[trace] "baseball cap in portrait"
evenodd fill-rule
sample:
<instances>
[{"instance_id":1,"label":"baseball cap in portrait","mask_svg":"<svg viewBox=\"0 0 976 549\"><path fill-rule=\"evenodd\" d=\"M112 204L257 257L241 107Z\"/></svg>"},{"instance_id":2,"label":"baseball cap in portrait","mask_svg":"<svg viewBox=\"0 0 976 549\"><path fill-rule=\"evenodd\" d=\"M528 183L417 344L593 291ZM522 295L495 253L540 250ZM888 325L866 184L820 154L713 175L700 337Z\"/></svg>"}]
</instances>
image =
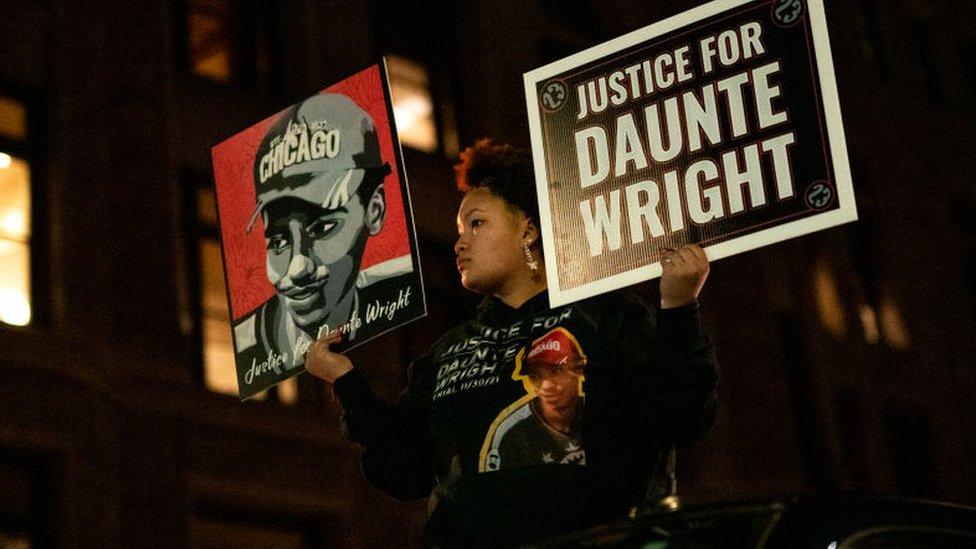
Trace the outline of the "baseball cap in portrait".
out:
<instances>
[{"instance_id":1,"label":"baseball cap in portrait","mask_svg":"<svg viewBox=\"0 0 976 549\"><path fill-rule=\"evenodd\" d=\"M559 364L572 364L584 358L569 333L562 329L556 329L533 341L526 355L525 364L529 366L535 363L554 365Z\"/></svg>"},{"instance_id":2,"label":"baseball cap in portrait","mask_svg":"<svg viewBox=\"0 0 976 549\"><path fill-rule=\"evenodd\" d=\"M371 116L349 98L340 94L318 94L286 110L265 134L256 154L253 171L257 203L245 229L250 232L259 215L268 204L282 198L297 198L327 209L338 209L354 194L370 169L390 169L382 160L375 124Z\"/></svg>"}]
</instances>

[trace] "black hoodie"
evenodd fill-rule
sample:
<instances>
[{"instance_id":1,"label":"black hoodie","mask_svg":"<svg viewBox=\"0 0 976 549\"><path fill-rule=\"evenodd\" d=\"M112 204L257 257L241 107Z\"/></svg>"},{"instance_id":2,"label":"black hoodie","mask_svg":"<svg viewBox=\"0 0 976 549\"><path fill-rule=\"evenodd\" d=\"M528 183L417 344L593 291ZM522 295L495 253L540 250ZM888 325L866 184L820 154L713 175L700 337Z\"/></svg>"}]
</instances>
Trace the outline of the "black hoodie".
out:
<instances>
[{"instance_id":1,"label":"black hoodie","mask_svg":"<svg viewBox=\"0 0 976 549\"><path fill-rule=\"evenodd\" d=\"M702 436L714 422L717 366L712 347L701 329L697 304L657 312L628 291L618 291L551 309L544 291L514 310L490 295L480 304L476 318L452 329L410 366L408 386L394 406L376 398L358 369L339 378L333 387L343 409L343 427L349 439L362 445L362 469L372 485L398 499L433 498L424 538L433 546L501 546L523 543L623 516L628 508L642 501L652 469L667 445L688 443ZM545 408L563 404L556 416L570 418L570 424L547 422ZM542 385L547 371L551 380L578 380L578 384Z\"/></svg>"}]
</instances>

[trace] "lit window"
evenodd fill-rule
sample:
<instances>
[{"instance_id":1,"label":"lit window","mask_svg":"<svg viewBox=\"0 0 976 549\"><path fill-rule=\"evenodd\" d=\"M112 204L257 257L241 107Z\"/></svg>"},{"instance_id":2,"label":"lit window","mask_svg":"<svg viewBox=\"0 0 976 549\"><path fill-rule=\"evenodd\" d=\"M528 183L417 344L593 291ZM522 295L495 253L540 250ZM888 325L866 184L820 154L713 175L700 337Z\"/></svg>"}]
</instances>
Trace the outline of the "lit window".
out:
<instances>
[{"instance_id":1,"label":"lit window","mask_svg":"<svg viewBox=\"0 0 976 549\"><path fill-rule=\"evenodd\" d=\"M246 2L242 0L183 0L186 11L181 15L185 26L183 35L177 37L183 49L182 58L183 68L192 74L223 84L232 84L265 93L277 90L280 79L275 71L278 67L277 13L278 5L269 1Z\"/></svg>"},{"instance_id":2,"label":"lit window","mask_svg":"<svg viewBox=\"0 0 976 549\"><path fill-rule=\"evenodd\" d=\"M879 308L880 323L881 331L887 344L893 348L899 350L907 350L910 345L910 338L899 308L891 298L886 296L882 301Z\"/></svg>"},{"instance_id":3,"label":"lit window","mask_svg":"<svg viewBox=\"0 0 976 549\"><path fill-rule=\"evenodd\" d=\"M842 337L846 332L846 325L844 313L835 277L828 264L824 261L819 261L816 267L813 280L817 303L818 311L821 323L827 332L836 337Z\"/></svg>"},{"instance_id":4,"label":"lit window","mask_svg":"<svg viewBox=\"0 0 976 549\"><path fill-rule=\"evenodd\" d=\"M225 83L231 81L231 57L233 49L233 43L231 38L230 7L227 0L188 0L187 24L188 42L188 58L189 68L194 74Z\"/></svg>"},{"instance_id":5,"label":"lit window","mask_svg":"<svg viewBox=\"0 0 976 549\"><path fill-rule=\"evenodd\" d=\"M864 334L865 341L870 344L877 344L880 339L877 317L873 308L869 305L865 303L860 306L859 313Z\"/></svg>"},{"instance_id":6,"label":"lit window","mask_svg":"<svg viewBox=\"0 0 976 549\"><path fill-rule=\"evenodd\" d=\"M230 325L223 265L219 243L217 239L217 217L214 190L210 188L199 188L196 193L198 234L197 249L199 270L200 306L201 316L200 325L203 347L203 362L204 382L207 388L215 392L237 396L239 394L234 351ZM290 378L276 387L278 401L291 404L297 401L297 378ZM251 398L264 399L268 396L266 391Z\"/></svg>"},{"instance_id":7,"label":"lit window","mask_svg":"<svg viewBox=\"0 0 976 549\"><path fill-rule=\"evenodd\" d=\"M0 322L12 325L23 326L31 322L30 246L31 225L30 214L30 167L27 161L0 149ZM26 110L20 102L0 96L0 135L13 140L24 140L27 135Z\"/></svg>"},{"instance_id":8,"label":"lit window","mask_svg":"<svg viewBox=\"0 0 976 549\"><path fill-rule=\"evenodd\" d=\"M27 138L27 132L26 109L20 102L6 97L0 96L0 135L19 141L25 141Z\"/></svg>"},{"instance_id":9,"label":"lit window","mask_svg":"<svg viewBox=\"0 0 976 549\"><path fill-rule=\"evenodd\" d=\"M438 143L433 102L431 96L429 78L426 68L417 63L398 56L388 56L386 59L398 136L402 144L428 153L437 151Z\"/></svg>"},{"instance_id":10,"label":"lit window","mask_svg":"<svg viewBox=\"0 0 976 549\"><path fill-rule=\"evenodd\" d=\"M203 346L204 375L206 386L214 391L234 395L238 393L238 386L224 285L222 260L219 245L215 240L201 239L199 246L201 305L201 327Z\"/></svg>"}]
</instances>

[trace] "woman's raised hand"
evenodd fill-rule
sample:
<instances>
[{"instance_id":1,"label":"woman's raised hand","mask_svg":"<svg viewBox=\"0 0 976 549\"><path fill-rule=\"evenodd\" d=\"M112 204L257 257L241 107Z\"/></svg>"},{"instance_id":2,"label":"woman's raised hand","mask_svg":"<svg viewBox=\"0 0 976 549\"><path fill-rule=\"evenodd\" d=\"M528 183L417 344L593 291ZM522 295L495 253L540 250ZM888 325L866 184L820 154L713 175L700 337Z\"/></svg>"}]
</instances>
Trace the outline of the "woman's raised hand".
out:
<instances>
[{"instance_id":1,"label":"woman's raised hand","mask_svg":"<svg viewBox=\"0 0 976 549\"><path fill-rule=\"evenodd\" d=\"M305 356L305 368L309 373L330 383L334 383L336 379L353 369L352 363L345 355L330 351L330 345L338 343L342 338L342 333L334 332L314 342L309 347Z\"/></svg>"},{"instance_id":2,"label":"woman's raised hand","mask_svg":"<svg viewBox=\"0 0 976 549\"><path fill-rule=\"evenodd\" d=\"M686 305L696 300L706 280L709 270L709 261L701 247L695 243L681 247L677 250L663 248L661 261L663 272L660 283L661 305L662 309L674 308Z\"/></svg>"}]
</instances>

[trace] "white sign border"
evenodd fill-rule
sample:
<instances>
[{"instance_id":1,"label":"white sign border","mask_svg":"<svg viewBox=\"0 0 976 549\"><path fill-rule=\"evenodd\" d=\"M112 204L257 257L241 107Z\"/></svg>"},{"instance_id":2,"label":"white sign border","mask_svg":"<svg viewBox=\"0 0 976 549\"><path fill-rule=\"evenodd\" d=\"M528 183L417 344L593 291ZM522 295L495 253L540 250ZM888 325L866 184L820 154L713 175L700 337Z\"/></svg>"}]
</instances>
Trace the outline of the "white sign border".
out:
<instances>
[{"instance_id":1,"label":"white sign border","mask_svg":"<svg viewBox=\"0 0 976 549\"><path fill-rule=\"evenodd\" d=\"M605 56L712 16L757 1L753 0L714 0L707 3L528 72L523 75L541 224L545 262L549 291L550 307L556 307L620 288L659 277L663 269L658 262L565 290L559 287L556 247L549 199L545 155L542 140L540 109L536 88L539 82ZM840 207L829 212L786 223L741 237L706 247L707 257L712 261L856 220L857 214L835 78L824 9L822 0L806 0L807 14L809 18L821 92L821 101Z\"/></svg>"}]
</instances>

